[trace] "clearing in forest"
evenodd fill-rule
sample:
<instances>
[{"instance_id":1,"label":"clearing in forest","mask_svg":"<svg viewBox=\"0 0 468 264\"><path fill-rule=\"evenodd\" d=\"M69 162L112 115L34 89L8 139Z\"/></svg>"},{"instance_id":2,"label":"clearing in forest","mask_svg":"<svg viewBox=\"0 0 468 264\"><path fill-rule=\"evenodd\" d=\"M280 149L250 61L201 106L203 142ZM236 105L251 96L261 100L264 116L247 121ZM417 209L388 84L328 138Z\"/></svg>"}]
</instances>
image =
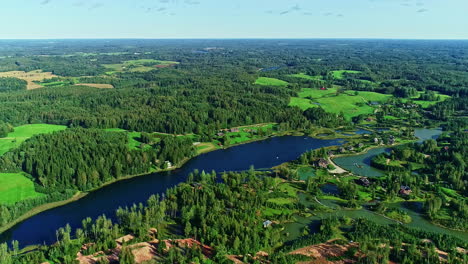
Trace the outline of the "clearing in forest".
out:
<instances>
[{"instance_id":1,"label":"clearing in forest","mask_svg":"<svg viewBox=\"0 0 468 264\"><path fill-rule=\"evenodd\" d=\"M6 138L0 138L0 155L2 155L14 148L19 147L21 143L35 135L40 134L52 133L52 132L64 130L67 128L66 126L43 124L31 124L29 125L25 125L14 128L14 132L9 133Z\"/></svg>"},{"instance_id":2,"label":"clearing in forest","mask_svg":"<svg viewBox=\"0 0 468 264\"><path fill-rule=\"evenodd\" d=\"M319 75L313 76L302 73L298 73L300 74L292 74L287 76L292 77L299 78L309 80L323 80L323 76Z\"/></svg>"},{"instance_id":3,"label":"clearing in forest","mask_svg":"<svg viewBox=\"0 0 468 264\"><path fill-rule=\"evenodd\" d=\"M332 71L334 78L339 79L344 79L346 73L347 74L356 74L361 73L361 71L349 70L335 70L337 71Z\"/></svg>"},{"instance_id":4,"label":"clearing in forest","mask_svg":"<svg viewBox=\"0 0 468 264\"><path fill-rule=\"evenodd\" d=\"M46 79L49 79L55 77L59 77L49 72L42 72L42 70L36 70L30 72L18 71L0 72L0 77L11 77L21 79L27 81L27 89L30 90L45 87L35 82L40 82Z\"/></svg>"},{"instance_id":5,"label":"clearing in forest","mask_svg":"<svg viewBox=\"0 0 468 264\"><path fill-rule=\"evenodd\" d=\"M325 90L317 89L305 88L299 93L299 97L292 97L289 106L296 106L304 110L314 107L322 107L325 111L338 114L343 112L346 119L350 120L353 117L363 114L372 114L376 106L369 105L369 103L374 102L382 103L392 96L373 92L369 92L359 91L356 96L353 91L348 91L337 94L337 89L333 88Z\"/></svg>"},{"instance_id":6,"label":"clearing in forest","mask_svg":"<svg viewBox=\"0 0 468 264\"><path fill-rule=\"evenodd\" d=\"M156 68L161 68L168 67L179 64L179 62L171 61L166 61L150 59L141 59L135 60L125 61L119 64L103 64L104 67L110 70L105 74L111 75L120 72L147 72L155 69Z\"/></svg>"},{"instance_id":7,"label":"clearing in forest","mask_svg":"<svg viewBox=\"0 0 468 264\"><path fill-rule=\"evenodd\" d=\"M45 195L35 191L34 184L32 180L20 173L0 173L0 204L13 204L20 201L30 198L39 197Z\"/></svg>"},{"instance_id":8,"label":"clearing in forest","mask_svg":"<svg viewBox=\"0 0 468 264\"><path fill-rule=\"evenodd\" d=\"M263 77L259 77L256 81L255 84L269 86L287 86L289 83L285 81L274 78Z\"/></svg>"},{"instance_id":9,"label":"clearing in forest","mask_svg":"<svg viewBox=\"0 0 468 264\"><path fill-rule=\"evenodd\" d=\"M114 86L110 84L106 84L90 83L80 83L75 85L80 86L85 86L101 89L110 89L114 88Z\"/></svg>"}]
</instances>

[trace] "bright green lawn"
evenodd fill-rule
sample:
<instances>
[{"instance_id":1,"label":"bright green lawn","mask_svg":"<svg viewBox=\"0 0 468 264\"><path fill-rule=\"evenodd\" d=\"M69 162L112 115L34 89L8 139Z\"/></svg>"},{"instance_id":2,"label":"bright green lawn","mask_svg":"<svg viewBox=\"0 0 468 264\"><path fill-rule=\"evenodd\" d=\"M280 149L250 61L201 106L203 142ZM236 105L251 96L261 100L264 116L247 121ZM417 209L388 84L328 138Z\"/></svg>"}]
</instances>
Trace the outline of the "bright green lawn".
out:
<instances>
[{"instance_id":1,"label":"bright green lawn","mask_svg":"<svg viewBox=\"0 0 468 264\"><path fill-rule=\"evenodd\" d=\"M392 96L373 92L366 92L360 91L357 96L342 93L338 96L334 95L336 93L336 89L322 90L316 89L304 88L298 95L303 98L295 97L291 98L289 106L297 106L304 110L314 107L320 106L327 112L337 113L343 112L345 116L348 120L355 116L363 114L373 114L374 108L366 104L372 101L383 102ZM356 104L363 103L360 107ZM307 98L314 98L311 100Z\"/></svg>"},{"instance_id":2,"label":"bright green lawn","mask_svg":"<svg viewBox=\"0 0 468 264\"><path fill-rule=\"evenodd\" d=\"M440 97L439 101L430 101L418 100L419 96L424 93L423 92L419 92L418 96L412 97L413 103L417 104L422 106L422 108L427 108L440 102L447 100L448 99L452 97L448 95L441 94L438 92L434 92ZM406 102L408 101L408 99L404 99L401 101Z\"/></svg>"},{"instance_id":3,"label":"bright green lawn","mask_svg":"<svg viewBox=\"0 0 468 264\"><path fill-rule=\"evenodd\" d=\"M13 204L16 202L30 198L38 197L44 195L35 191L34 185L32 181L23 175L19 173L0 173L0 204Z\"/></svg>"},{"instance_id":4,"label":"bright green lawn","mask_svg":"<svg viewBox=\"0 0 468 264\"><path fill-rule=\"evenodd\" d=\"M321 80L323 79L321 75L313 76L308 75L303 73L298 73L300 74L292 74L287 76L291 77L300 78L308 80Z\"/></svg>"},{"instance_id":5,"label":"bright green lawn","mask_svg":"<svg viewBox=\"0 0 468 264\"><path fill-rule=\"evenodd\" d=\"M260 136L251 132L248 132L248 130L267 131L268 129L273 130L275 125L274 123L268 123L270 124L253 125L251 126L239 127L239 132L225 132L225 136L226 136L230 145L235 144L237 144L260 138Z\"/></svg>"},{"instance_id":6,"label":"bright green lawn","mask_svg":"<svg viewBox=\"0 0 468 264\"><path fill-rule=\"evenodd\" d=\"M0 155L4 154L10 150L17 147L26 140L35 135L40 134L52 133L52 132L64 130L68 127L64 126L54 125L42 124L32 124L20 126L15 128L14 132L8 134L8 136L4 138L0 138Z\"/></svg>"},{"instance_id":7,"label":"bright green lawn","mask_svg":"<svg viewBox=\"0 0 468 264\"><path fill-rule=\"evenodd\" d=\"M343 79L345 73L350 74L355 74L360 73L360 71L348 70L338 70L336 71L332 71L334 78L339 79Z\"/></svg>"},{"instance_id":8,"label":"bright green lawn","mask_svg":"<svg viewBox=\"0 0 468 264\"><path fill-rule=\"evenodd\" d=\"M297 94L302 98L311 98L315 99L328 96L333 96L335 93L336 95L337 89L335 88L330 88L326 90L323 90L311 88L304 88Z\"/></svg>"},{"instance_id":9,"label":"bright green lawn","mask_svg":"<svg viewBox=\"0 0 468 264\"><path fill-rule=\"evenodd\" d=\"M284 86L288 85L288 82L284 81L274 78L263 77L259 77L256 81L255 84L261 85L276 86Z\"/></svg>"}]
</instances>

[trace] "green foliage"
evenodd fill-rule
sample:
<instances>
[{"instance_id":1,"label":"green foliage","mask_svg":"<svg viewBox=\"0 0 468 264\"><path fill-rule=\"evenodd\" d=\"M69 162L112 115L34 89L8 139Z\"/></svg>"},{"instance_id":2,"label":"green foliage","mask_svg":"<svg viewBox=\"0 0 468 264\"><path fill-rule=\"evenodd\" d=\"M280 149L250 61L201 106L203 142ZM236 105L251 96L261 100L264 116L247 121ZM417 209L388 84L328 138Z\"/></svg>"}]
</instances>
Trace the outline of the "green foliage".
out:
<instances>
[{"instance_id":1,"label":"green foliage","mask_svg":"<svg viewBox=\"0 0 468 264\"><path fill-rule=\"evenodd\" d=\"M4 139L0 134L0 156L12 149L17 147L21 145L25 141L35 135L52 133L56 131L60 131L66 129L66 126L53 125L43 124L35 124L19 126L14 128L7 124L2 125L0 120L0 129L3 133L8 132Z\"/></svg>"},{"instance_id":2,"label":"green foliage","mask_svg":"<svg viewBox=\"0 0 468 264\"><path fill-rule=\"evenodd\" d=\"M255 82L255 84L267 86L287 86L288 84L289 83L275 78L261 77L259 77Z\"/></svg>"},{"instance_id":3,"label":"green foliage","mask_svg":"<svg viewBox=\"0 0 468 264\"><path fill-rule=\"evenodd\" d=\"M0 78L0 92L7 92L19 90L25 90L27 85L27 82L23 80L17 78L7 77L2 77L4 78Z\"/></svg>"}]
</instances>

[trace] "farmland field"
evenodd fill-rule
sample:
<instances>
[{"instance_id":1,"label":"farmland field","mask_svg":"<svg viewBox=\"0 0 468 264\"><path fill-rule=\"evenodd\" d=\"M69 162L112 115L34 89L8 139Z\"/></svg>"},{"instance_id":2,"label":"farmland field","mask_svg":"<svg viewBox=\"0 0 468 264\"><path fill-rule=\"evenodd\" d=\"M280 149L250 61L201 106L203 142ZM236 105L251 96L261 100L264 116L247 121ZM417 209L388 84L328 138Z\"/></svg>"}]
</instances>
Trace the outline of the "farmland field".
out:
<instances>
[{"instance_id":1,"label":"farmland field","mask_svg":"<svg viewBox=\"0 0 468 264\"><path fill-rule=\"evenodd\" d=\"M58 77L50 72L43 72L40 70L36 70L30 72L18 71L0 72L0 77L12 77L20 79L27 81L27 89L30 90L36 89L44 87L45 86L35 83L37 82L44 81L42 80Z\"/></svg>"},{"instance_id":2,"label":"farmland field","mask_svg":"<svg viewBox=\"0 0 468 264\"><path fill-rule=\"evenodd\" d=\"M371 114L375 109L367 104L370 102L383 102L392 96L373 92L359 92L358 95L354 95L343 93L336 95L336 88L332 88L327 90L304 88L299 93L299 97L292 97L289 106L296 106L304 110L314 107L320 106L327 112L337 113L343 112L345 116L348 120L355 116L363 114Z\"/></svg>"},{"instance_id":3,"label":"farmland field","mask_svg":"<svg viewBox=\"0 0 468 264\"><path fill-rule=\"evenodd\" d=\"M0 173L0 204L13 204L16 202L30 198L37 197L45 195L35 191L34 184L33 182L22 174L18 173Z\"/></svg>"},{"instance_id":4,"label":"farmland field","mask_svg":"<svg viewBox=\"0 0 468 264\"><path fill-rule=\"evenodd\" d=\"M29 125L26 125L15 127L14 132L9 133L6 138L0 138L0 156L12 149L17 147L26 140L35 135L40 134L51 133L57 131L63 130L67 128L66 126L55 125L41 124L33 124Z\"/></svg>"},{"instance_id":5,"label":"farmland field","mask_svg":"<svg viewBox=\"0 0 468 264\"><path fill-rule=\"evenodd\" d=\"M284 81L274 78L263 77L260 77L256 80L255 84L261 85L278 86L284 86L288 85L288 82Z\"/></svg>"},{"instance_id":6,"label":"farmland field","mask_svg":"<svg viewBox=\"0 0 468 264\"><path fill-rule=\"evenodd\" d=\"M149 59L141 59L135 60L125 61L119 64L103 64L104 67L111 70L105 73L109 75L114 74L118 72L145 72L150 71L158 67L158 66L163 67L167 67L173 65L179 64L179 62L171 61L165 61Z\"/></svg>"}]
</instances>

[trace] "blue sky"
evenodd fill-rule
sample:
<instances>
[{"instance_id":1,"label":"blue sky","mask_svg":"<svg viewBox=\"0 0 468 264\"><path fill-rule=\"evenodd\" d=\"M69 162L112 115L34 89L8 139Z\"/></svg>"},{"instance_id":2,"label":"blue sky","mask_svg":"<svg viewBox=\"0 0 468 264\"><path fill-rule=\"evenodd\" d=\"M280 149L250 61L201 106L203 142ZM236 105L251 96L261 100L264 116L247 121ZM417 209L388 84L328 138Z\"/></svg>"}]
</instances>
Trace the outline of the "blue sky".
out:
<instances>
[{"instance_id":1,"label":"blue sky","mask_svg":"<svg viewBox=\"0 0 468 264\"><path fill-rule=\"evenodd\" d=\"M468 0L3 0L1 4L0 29L0 39L35 38L395 38L468 39Z\"/></svg>"}]
</instances>

